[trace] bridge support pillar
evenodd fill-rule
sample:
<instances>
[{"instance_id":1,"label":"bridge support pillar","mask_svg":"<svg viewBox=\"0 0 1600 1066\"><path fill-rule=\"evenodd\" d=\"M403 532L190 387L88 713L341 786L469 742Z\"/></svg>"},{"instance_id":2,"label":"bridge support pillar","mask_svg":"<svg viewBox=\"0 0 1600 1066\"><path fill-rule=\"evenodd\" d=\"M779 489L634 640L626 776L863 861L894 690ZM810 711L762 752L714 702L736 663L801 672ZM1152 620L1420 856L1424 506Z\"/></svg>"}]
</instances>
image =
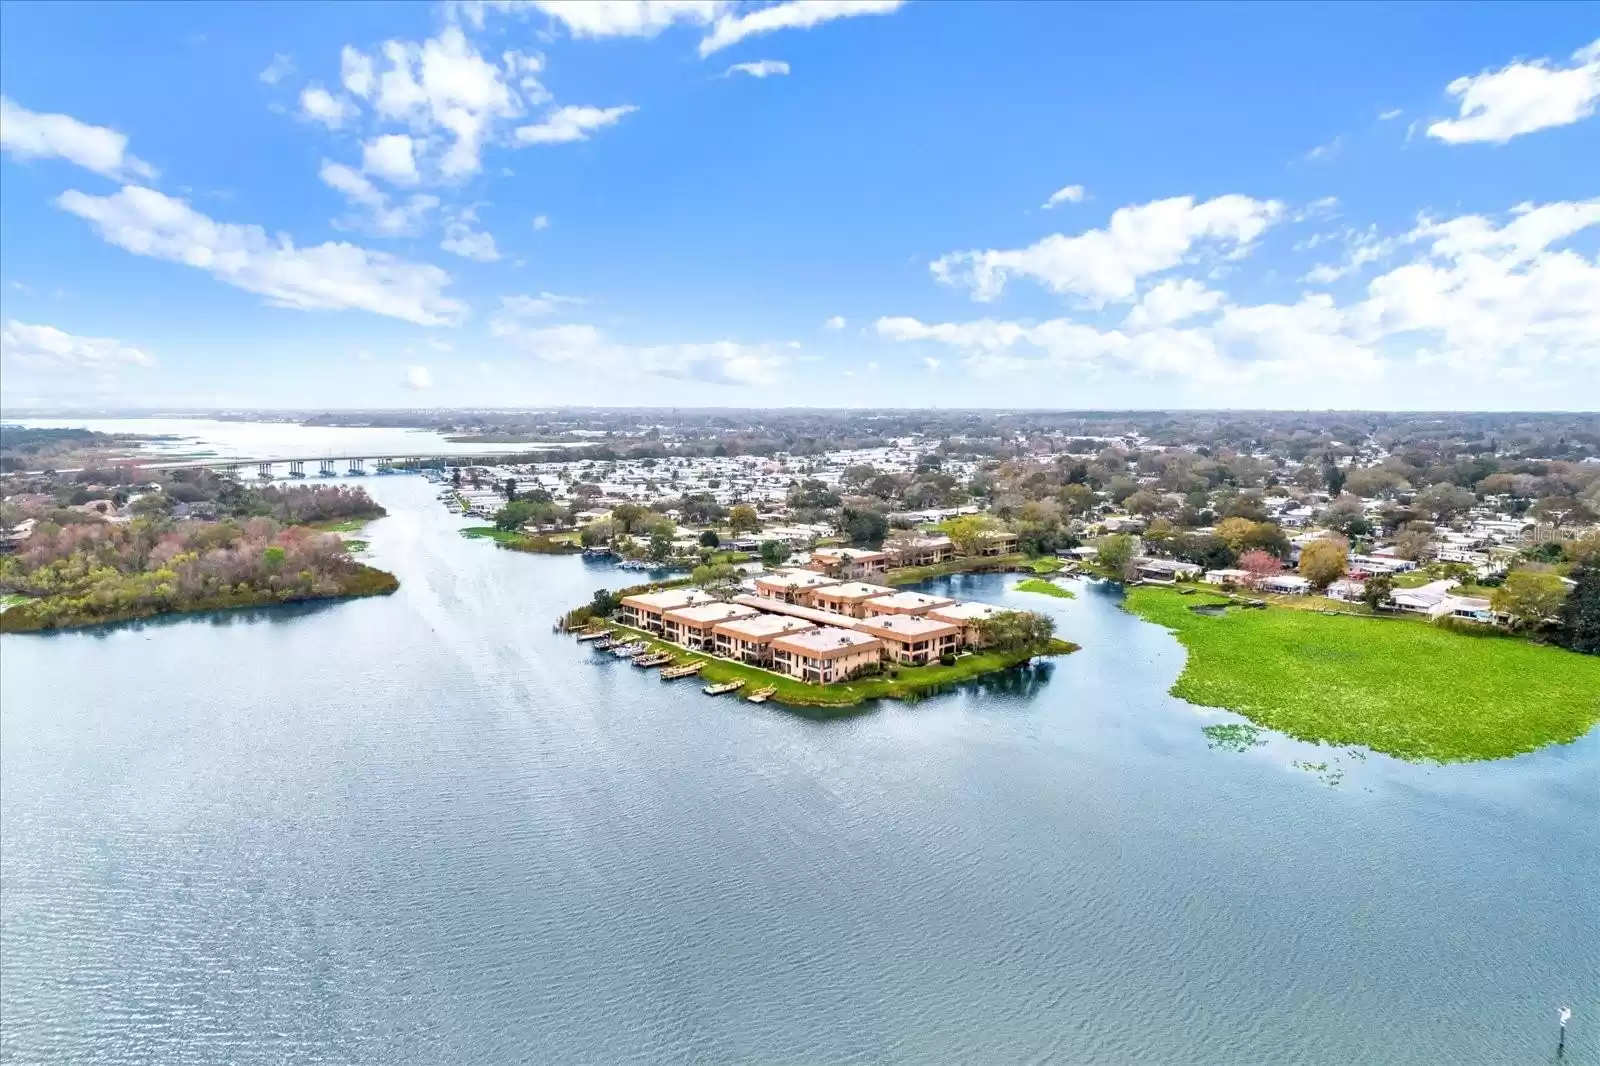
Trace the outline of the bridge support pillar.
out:
<instances>
[{"instance_id":1,"label":"bridge support pillar","mask_svg":"<svg viewBox=\"0 0 1600 1066\"><path fill-rule=\"evenodd\" d=\"M305 475L305 461L297 460L289 462L290 472L291 478L303 478Z\"/></svg>"},{"instance_id":2,"label":"bridge support pillar","mask_svg":"<svg viewBox=\"0 0 1600 1066\"><path fill-rule=\"evenodd\" d=\"M269 462L263 462L258 465L258 478L261 480L271 480L273 477L273 464Z\"/></svg>"},{"instance_id":3,"label":"bridge support pillar","mask_svg":"<svg viewBox=\"0 0 1600 1066\"><path fill-rule=\"evenodd\" d=\"M320 461L320 475L327 477L337 476L337 472L334 459L324 459Z\"/></svg>"},{"instance_id":4,"label":"bridge support pillar","mask_svg":"<svg viewBox=\"0 0 1600 1066\"><path fill-rule=\"evenodd\" d=\"M347 475L351 476L364 475L366 471L364 467L364 460L356 458L350 458L347 462Z\"/></svg>"}]
</instances>

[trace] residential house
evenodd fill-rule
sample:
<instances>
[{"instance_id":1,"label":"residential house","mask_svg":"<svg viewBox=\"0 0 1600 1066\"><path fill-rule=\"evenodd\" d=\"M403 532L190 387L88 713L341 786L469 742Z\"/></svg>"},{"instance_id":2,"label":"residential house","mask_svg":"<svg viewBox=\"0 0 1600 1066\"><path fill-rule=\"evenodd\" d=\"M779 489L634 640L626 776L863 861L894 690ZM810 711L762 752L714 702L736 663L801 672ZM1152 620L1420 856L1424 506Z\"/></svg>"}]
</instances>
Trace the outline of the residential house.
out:
<instances>
[{"instance_id":1,"label":"residential house","mask_svg":"<svg viewBox=\"0 0 1600 1066\"><path fill-rule=\"evenodd\" d=\"M734 603L710 602L664 612L662 616L662 635L667 640L693 650L714 650L715 640L714 627L723 622L750 617L759 613L756 608Z\"/></svg>"},{"instance_id":2,"label":"residential house","mask_svg":"<svg viewBox=\"0 0 1600 1066\"><path fill-rule=\"evenodd\" d=\"M993 557L1014 553L1017 549L1018 538L1016 534L1001 530L985 530L979 533L979 543L977 554L982 557Z\"/></svg>"},{"instance_id":3,"label":"residential house","mask_svg":"<svg viewBox=\"0 0 1600 1066\"><path fill-rule=\"evenodd\" d=\"M885 656L892 661L908 665L922 665L958 651L961 645L962 625L913 615L885 615L856 622L856 631L879 638L883 643Z\"/></svg>"},{"instance_id":4,"label":"residential house","mask_svg":"<svg viewBox=\"0 0 1600 1066\"><path fill-rule=\"evenodd\" d=\"M1305 578L1292 574L1277 574L1261 579L1257 584L1257 589L1263 592L1282 595L1304 595L1309 593L1311 589L1311 582Z\"/></svg>"},{"instance_id":5,"label":"residential house","mask_svg":"<svg viewBox=\"0 0 1600 1066\"><path fill-rule=\"evenodd\" d=\"M1189 580L1199 577L1204 570L1201 566L1176 560L1141 556L1134 558L1133 565L1139 577L1144 580L1159 582L1173 582L1179 580Z\"/></svg>"},{"instance_id":6,"label":"residential house","mask_svg":"<svg viewBox=\"0 0 1600 1066\"><path fill-rule=\"evenodd\" d=\"M715 639L715 653L722 657L762 666L772 663L772 644L777 638L817 628L814 623L802 619L773 614L758 614L717 624L713 628Z\"/></svg>"},{"instance_id":7,"label":"residential house","mask_svg":"<svg viewBox=\"0 0 1600 1066\"><path fill-rule=\"evenodd\" d=\"M773 669L805 682L825 684L849 680L880 661L884 653L884 643L876 637L848 629L828 626L797 632L775 638L771 643Z\"/></svg>"},{"instance_id":8,"label":"residential house","mask_svg":"<svg viewBox=\"0 0 1600 1066\"><path fill-rule=\"evenodd\" d=\"M1255 576L1252 572L1239 569L1222 568L1205 572L1201 580L1207 584L1222 585L1226 584L1239 585L1248 585L1252 583Z\"/></svg>"},{"instance_id":9,"label":"residential house","mask_svg":"<svg viewBox=\"0 0 1600 1066\"><path fill-rule=\"evenodd\" d=\"M657 633L662 632L664 612L712 602L714 598L701 590L679 588L627 596L621 600L619 613L624 624Z\"/></svg>"}]
</instances>

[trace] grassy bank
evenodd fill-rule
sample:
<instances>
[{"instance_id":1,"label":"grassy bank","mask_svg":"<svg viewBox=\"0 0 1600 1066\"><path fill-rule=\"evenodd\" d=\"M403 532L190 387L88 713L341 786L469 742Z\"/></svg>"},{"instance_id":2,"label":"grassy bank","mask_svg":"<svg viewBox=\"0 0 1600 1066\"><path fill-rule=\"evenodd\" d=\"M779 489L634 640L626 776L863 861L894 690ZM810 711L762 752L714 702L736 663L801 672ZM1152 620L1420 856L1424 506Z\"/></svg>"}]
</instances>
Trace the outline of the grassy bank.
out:
<instances>
[{"instance_id":1,"label":"grassy bank","mask_svg":"<svg viewBox=\"0 0 1600 1066\"><path fill-rule=\"evenodd\" d=\"M942 563L925 566L895 568L887 572L882 582L889 585L900 585L913 584L952 574L1014 570L1029 565L1029 559L1025 554L1018 553L1009 555L989 557L960 557Z\"/></svg>"},{"instance_id":2,"label":"grassy bank","mask_svg":"<svg viewBox=\"0 0 1600 1066\"><path fill-rule=\"evenodd\" d=\"M1074 598L1074 591L1050 581L1038 578L1029 578L1017 583L1013 588L1017 591L1036 593L1064 599Z\"/></svg>"},{"instance_id":3,"label":"grassy bank","mask_svg":"<svg viewBox=\"0 0 1600 1066\"><path fill-rule=\"evenodd\" d=\"M346 533L359 531L372 521L384 516L385 512L380 509L374 513L366 516L310 523L306 523L307 527L323 532Z\"/></svg>"},{"instance_id":4,"label":"grassy bank","mask_svg":"<svg viewBox=\"0 0 1600 1066\"><path fill-rule=\"evenodd\" d=\"M896 677L881 676L861 679L853 682L824 685L805 683L772 671L691 652L629 627L611 623L608 628L649 642L653 649L675 654L681 662L698 660L704 663L698 676L707 683L746 680L746 692L769 685L778 688L773 700L796 707L846 708L874 699L911 700L955 684L1018 666L1034 658L1063 655L1078 650L1078 645L1054 639L1045 647L1016 652L982 652L960 657L953 666L899 667Z\"/></svg>"},{"instance_id":5,"label":"grassy bank","mask_svg":"<svg viewBox=\"0 0 1600 1066\"><path fill-rule=\"evenodd\" d=\"M272 590L254 589L198 599L176 608L145 606L98 612L90 602L65 601L64 597L31 599L0 612L0 632L20 633L75 628L170 615L390 594L400 587L398 580L391 573L356 563L356 569L341 581L338 591L327 595L281 594ZM41 607L49 607L51 617L41 617Z\"/></svg>"},{"instance_id":6,"label":"grassy bank","mask_svg":"<svg viewBox=\"0 0 1600 1066\"><path fill-rule=\"evenodd\" d=\"M1146 586L1130 589L1125 605L1132 613L1173 630L1190 654L1172 693L1195 704L1228 708L1261 725L1303 740L1364 747L1407 759L1447 763L1503 758L1578 739L1600 720L1600 659L1512 639L1486 640L1459 635L1424 623L1278 609L1248 610L1233 608L1212 617L1189 610L1194 605L1226 602L1221 597Z\"/></svg>"},{"instance_id":7,"label":"grassy bank","mask_svg":"<svg viewBox=\"0 0 1600 1066\"><path fill-rule=\"evenodd\" d=\"M582 550L570 534L530 535L519 532L502 530L493 526L476 526L465 528L460 531L464 537L492 540L500 546L512 550L542 554L572 554Z\"/></svg>"}]
</instances>

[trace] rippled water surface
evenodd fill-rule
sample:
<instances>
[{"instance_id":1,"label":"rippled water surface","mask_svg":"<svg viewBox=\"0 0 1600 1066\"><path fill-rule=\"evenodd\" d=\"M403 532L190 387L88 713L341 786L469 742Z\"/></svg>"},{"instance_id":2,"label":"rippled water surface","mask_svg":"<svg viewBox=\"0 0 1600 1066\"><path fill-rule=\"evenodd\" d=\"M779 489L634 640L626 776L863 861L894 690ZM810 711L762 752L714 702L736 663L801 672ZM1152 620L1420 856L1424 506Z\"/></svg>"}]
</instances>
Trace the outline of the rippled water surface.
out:
<instances>
[{"instance_id":1,"label":"rippled water surface","mask_svg":"<svg viewBox=\"0 0 1600 1066\"><path fill-rule=\"evenodd\" d=\"M558 611L628 577L580 559L523 556L464 539L419 477L368 478L392 515L369 528L373 559L403 580L393 598L0 640L0 1049L6 1062L273 1063L715 1062L1526 1063L1553 1059L1558 1004L1577 1009L1566 1061L1600 1059L1600 743L1596 739L1488 766L1425 768L1277 740L1242 754L1208 749L1200 726L1229 718L1167 697L1183 653L1168 633L1121 613L1109 592L1081 586L1071 602L1008 591L1012 577L956 578L933 587L1051 612L1084 650L1038 673L832 722L700 695L696 683L666 684L550 632Z\"/></svg>"}]
</instances>

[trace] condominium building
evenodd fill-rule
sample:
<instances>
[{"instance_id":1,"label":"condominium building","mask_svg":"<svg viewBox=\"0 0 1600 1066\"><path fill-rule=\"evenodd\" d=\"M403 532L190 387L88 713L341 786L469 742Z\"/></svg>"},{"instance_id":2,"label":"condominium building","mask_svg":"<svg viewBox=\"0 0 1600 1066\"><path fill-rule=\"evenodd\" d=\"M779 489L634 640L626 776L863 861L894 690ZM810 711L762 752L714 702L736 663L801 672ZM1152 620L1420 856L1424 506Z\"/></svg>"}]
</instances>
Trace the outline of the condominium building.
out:
<instances>
[{"instance_id":1,"label":"condominium building","mask_svg":"<svg viewBox=\"0 0 1600 1066\"><path fill-rule=\"evenodd\" d=\"M624 597L620 604L620 616L624 624L657 633L661 632L663 615L667 611L713 602L714 598L705 592L697 589L670 589L659 592L637 594Z\"/></svg>"},{"instance_id":2,"label":"condominium building","mask_svg":"<svg viewBox=\"0 0 1600 1066\"><path fill-rule=\"evenodd\" d=\"M806 682L824 684L848 680L880 661L884 651L884 643L875 637L839 627L821 627L778 637L771 642L773 669Z\"/></svg>"},{"instance_id":3,"label":"condominium building","mask_svg":"<svg viewBox=\"0 0 1600 1066\"><path fill-rule=\"evenodd\" d=\"M865 617L863 605L866 601L895 594L896 590L891 587L862 582L846 582L815 589L812 594L813 606L853 618Z\"/></svg>"},{"instance_id":4,"label":"condominium building","mask_svg":"<svg viewBox=\"0 0 1600 1066\"><path fill-rule=\"evenodd\" d=\"M932 565L946 561L955 556L955 546L948 536L938 535L901 535L894 538L885 547L893 557L894 563L899 566L919 566Z\"/></svg>"},{"instance_id":5,"label":"condominium building","mask_svg":"<svg viewBox=\"0 0 1600 1066\"><path fill-rule=\"evenodd\" d=\"M949 606L957 601L953 599L906 591L902 591L861 602L862 617L868 618L893 615L924 615L935 608Z\"/></svg>"},{"instance_id":6,"label":"condominium building","mask_svg":"<svg viewBox=\"0 0 1600 1066\"><path fill-rule=\"evenodd\" d=\"M958 602L930 609L925 616L931 620L949 623L961 627L962 645L978 648L983 643L978 625L1002 613L1004 609L990 604L975 602Z\"/></svg>"},{"instance_id":7,"label":"condominium building","mask_svg":"<svg viewBox=\"0 0 1600 1066\"><path fill-rule=\"evenodd\" d=\"M962 627L953 623L912 615L877 616L856 623L856 632L878 638L883 643L886 658L907 665L922 665L958 651L961 645Z\"/></svg>"},{"instance_id":8,"label":"condominium building","mask_svg":"<svg viewBox=\"0 0 1600 1066\"><path fill-rule=\"evenodd\" d=\"M772 614L757 614L752 616L716 624L713 628L715 639L715 653L720 656L762 666L770 665L772 659L772 643L776 638L818 628L815 624L802 619Z\"/></svg>"},{"instance_id":9,"label":"condominium building","mask_svg":"<svg viewBox=\"0 0 1600 1066\"><path fill-rule=\"evenodd\" d=\"M825 547L812 550L808 568L837 579L846 580L856 580L881 576L887 572L890 562L889 556L883 552L852 548Z\"/></svg>"},{"instance_id":10,"label":"condominium building","mask_svg":"<svg viewBox=\"0 0 1600 1066\"><path fill-rule=\"evenodd\" d=\"M734 603L711 602L664 612L662 616L662 634L665 639L692 650L713 650L715 641L714 627L720 623L751 617L760 613L755 608Z\"/></svg>"},{"instance_id":11,"label":"condominium building","mask_svg":"<svg viewBox=\"0 0 1600 1066\"><path fill-rule=\"evenodd\" d=\"M809 606L812 602L812 595L817 589L838 583L833 579L811 570L783 570L755 578L754 584L758 595L783 602Z\"/></svg>"}]
</instances>

